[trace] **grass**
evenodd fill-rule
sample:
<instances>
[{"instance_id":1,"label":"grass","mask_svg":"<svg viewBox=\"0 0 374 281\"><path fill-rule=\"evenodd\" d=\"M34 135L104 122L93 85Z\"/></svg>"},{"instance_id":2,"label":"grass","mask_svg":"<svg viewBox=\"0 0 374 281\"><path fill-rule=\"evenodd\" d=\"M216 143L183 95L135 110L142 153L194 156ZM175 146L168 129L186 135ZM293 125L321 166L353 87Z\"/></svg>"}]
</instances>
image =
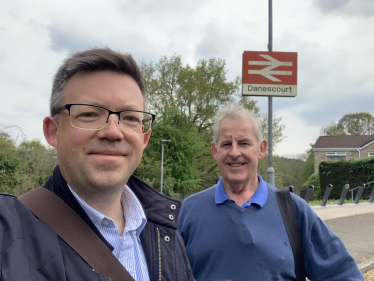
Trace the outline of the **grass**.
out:
<instances>
[{"instance_id":1,"label":"grass","mask_svg":"<svg viewBox=\"0 0 374 281\"><path fill-rule=\"evenodd\" d=\"M309 201L309 205L312 206L319 206L321 204L322 200L311 200L313 201ZM337 205L339 201L338 199L328 199L326 205L332 204L333 205ZM350 199L345 199L347 200L344 200L343 204L347 204L354 203L354 200ZM361 203L366 203L369 201L367 200L362 199L358 202Z\"/></svg>"}]
</instances>

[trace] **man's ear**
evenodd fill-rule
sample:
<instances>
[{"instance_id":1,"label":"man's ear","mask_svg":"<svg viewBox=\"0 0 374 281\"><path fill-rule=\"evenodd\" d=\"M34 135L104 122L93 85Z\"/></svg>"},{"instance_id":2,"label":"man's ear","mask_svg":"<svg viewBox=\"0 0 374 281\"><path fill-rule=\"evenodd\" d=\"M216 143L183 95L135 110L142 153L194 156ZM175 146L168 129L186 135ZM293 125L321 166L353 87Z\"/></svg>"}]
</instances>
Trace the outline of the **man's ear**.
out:
<instances>
[{"instance_id":1,"label":"man's ear","mask_svg":"<svg viewBox=\"0 0 374 281\"><path fill-rule=\"evenodd\" d=\"M216 157L217 153L217 149L213 141L211 144L211 149L215 160L217 160Z\"/></svg>"},{"instance_id":2,"label":"man's ear","mask_svg":"<svg viewBox=\"0 0 374 281\"><path fill-rule=\"evenodd\" d=\"M43 123L43 130L47 143L54 147L57 148L57 136L58 126L56 120L52 117L50 116L48 116L44 118Z\"/></svg>"},{"instance_id":3,"label":"man's ear","mask_svg":"<svg viewBox=\"0 0 374 281\"><path fill-rule=\"evenodd\" d=\"M260 146L260 151L258 159L259 157L259 159L263 159L265 157L268 145L267 141L265 140L263 140Z\"/></svg>"},{"instance_id":4,"label":"man's ear","mask_svg":"<svg viewBox=\"0 0 374 281\"><path fill-rule=\"evenodd\" d=\"M151 129L148 130L150 131L142 136L144 136L143 145L143 150L145 149L149 141L151 133Z\"/></svg>"}]
</instances>

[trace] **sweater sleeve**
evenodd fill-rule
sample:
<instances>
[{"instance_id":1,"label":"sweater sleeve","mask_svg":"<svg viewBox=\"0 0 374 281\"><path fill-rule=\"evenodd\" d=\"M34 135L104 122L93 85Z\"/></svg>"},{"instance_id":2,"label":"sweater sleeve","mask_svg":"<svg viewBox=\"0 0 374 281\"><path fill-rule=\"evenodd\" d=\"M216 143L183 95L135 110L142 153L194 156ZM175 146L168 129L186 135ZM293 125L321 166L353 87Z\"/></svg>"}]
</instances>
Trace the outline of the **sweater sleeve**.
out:
<instances>
[{"instance_id":1,"label":"sweater sleeve","mask_svg":"<svg viewBox=\"0 0 374 281\"><path fill-rule=\"evenodd\" d=\"M317 217L311 227L311 230L304 245L308 246L304 249L305 265L308 278L313 281L323 281L327 280L332 281L336 281L341 280L350 281L365 280L362 274L359 270L354 260L348 252L344 244L327 226L319 217Z\"/></svg>"}]
</instances>

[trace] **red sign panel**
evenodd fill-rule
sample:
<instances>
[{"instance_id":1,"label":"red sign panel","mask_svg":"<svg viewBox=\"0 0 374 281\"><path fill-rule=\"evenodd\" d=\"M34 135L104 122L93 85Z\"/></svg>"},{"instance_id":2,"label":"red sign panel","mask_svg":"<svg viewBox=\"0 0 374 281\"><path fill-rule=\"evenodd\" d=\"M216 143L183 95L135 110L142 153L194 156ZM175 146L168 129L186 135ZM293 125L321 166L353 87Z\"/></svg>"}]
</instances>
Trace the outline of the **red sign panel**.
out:
<instances>
[{"instance_id":1,"label":"red sign panel","mask_svg":"<svg viewBox=\"0 0 374 281\"><path fill-rule=\"evenodd\" d=\"M243 73L242 77L243 91L242 90L243 95L248 95L281 96L297 96L297 53L293 52L267 52L245 51L243 54Z\"/></svg>"}]
</instances>

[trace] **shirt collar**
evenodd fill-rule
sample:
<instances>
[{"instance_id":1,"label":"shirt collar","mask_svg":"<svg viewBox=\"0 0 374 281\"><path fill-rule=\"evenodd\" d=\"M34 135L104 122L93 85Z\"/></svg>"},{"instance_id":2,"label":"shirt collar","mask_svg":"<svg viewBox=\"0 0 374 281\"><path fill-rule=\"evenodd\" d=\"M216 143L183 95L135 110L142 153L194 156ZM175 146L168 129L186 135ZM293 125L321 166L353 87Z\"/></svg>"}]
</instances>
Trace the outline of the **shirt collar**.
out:
<instances>
[{"instance_id":1,"label":"shirt collar","mask_svg":"<svg viewBox=\"0 0 374 281\"><path fill-rule=\"evenodd\" d=\"M252 204L256 204L260 206L262 208L265 204L267 200L268 196L268 189L266 184L263 180L261 176L257 174L259 182L259 185L252 198L250 199L241 206L243 207L247 207L251 205ZM221 204L228 200L235 202L235 201L228 196L223 186L222 180L222 176L221 176L217 184L216 190L215 193L215 203L217 204Z\"/></svg>"},{"instance_id":2,"label":"shirt collar","mask_svg":"<svg viewBox=\"0 0 374 281\"><path fill-rule=\"evenodd\" d=\"M126 185L122 192L121 196L121 200L124 216L126 223L124 233L128 231L136 230L138 238L146 223L146 219L145 214L141 205L137 198L130 188ZM68 184L68 186L71 192L86 213L90 219L95 225L98 229L103 221L103 220L107 220L114 223L111 219L97 211L89 205L81 198L75 192Z\"/></svg>"}]
</instances>

